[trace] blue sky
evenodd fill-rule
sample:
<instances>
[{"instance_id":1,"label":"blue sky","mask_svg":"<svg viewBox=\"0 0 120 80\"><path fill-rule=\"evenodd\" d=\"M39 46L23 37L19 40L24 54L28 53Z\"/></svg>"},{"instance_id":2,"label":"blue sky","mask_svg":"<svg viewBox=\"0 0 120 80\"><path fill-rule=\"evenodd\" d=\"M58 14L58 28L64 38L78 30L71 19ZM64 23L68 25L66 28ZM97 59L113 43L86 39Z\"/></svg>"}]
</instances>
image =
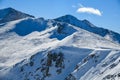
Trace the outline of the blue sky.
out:
<instances>
[{"instance_id":1,"label":"blue sky","mask_svg":"<svg viewBox=\"0 0 120 80\"><path fill-rule=\"evenodd\" d=\"M37 17L43 17L47 19L50 18L50 19L54 18L68 14L70 14L76 17L81 20L86 19L88 20L97 26L109 29L117 32L120 33L120 0L0 0L0 9L4 8L11 7L23 12L33 15Z\"/></svg>"}]
</instances>

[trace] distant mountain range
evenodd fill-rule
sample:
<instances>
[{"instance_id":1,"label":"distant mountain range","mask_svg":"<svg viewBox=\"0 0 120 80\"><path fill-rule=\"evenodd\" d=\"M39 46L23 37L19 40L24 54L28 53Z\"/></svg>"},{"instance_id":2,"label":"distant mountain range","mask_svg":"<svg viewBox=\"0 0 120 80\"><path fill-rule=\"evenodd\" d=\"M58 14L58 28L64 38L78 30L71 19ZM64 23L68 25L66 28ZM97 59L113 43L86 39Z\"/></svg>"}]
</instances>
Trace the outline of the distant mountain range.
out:
<instances>
[{"instance_id":1,"label":"distant mountain range","mask_svg":"<svg viewBox=\"0 0 120 80\"><path fill-rule=\"evenodd\" d=\"M35 18L34 16L18 11L12 8L8 8L0 10L0 80L119 80L120 78L120 34L110 30L98 27L94 25L87 20L80 20L71 15L67 15L54 19Z\"/></svg>"}]
</instances>

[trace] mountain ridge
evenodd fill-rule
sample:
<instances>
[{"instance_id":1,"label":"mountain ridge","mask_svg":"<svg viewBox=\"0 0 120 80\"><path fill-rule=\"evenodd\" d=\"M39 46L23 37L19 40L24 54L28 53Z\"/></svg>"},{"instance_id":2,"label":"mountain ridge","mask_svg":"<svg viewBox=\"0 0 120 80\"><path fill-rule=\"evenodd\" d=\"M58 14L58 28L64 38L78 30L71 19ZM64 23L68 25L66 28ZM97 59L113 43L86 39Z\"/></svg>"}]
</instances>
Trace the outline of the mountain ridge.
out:
<instances>
[{"instance_id":1,"label":"mountain ridge","mask_svg":"<svg viewBox=\"0 0 120 80\"><path fill-rule=\"evenodd\" d=\"M89 31L99 35L103 37L106 37L106 35L108 35L110 39L109 40L111 40L111 41L116 41L117 43L120 43L120 34L116 32L106 29L100 27L97 27L92 24L92 23L90 23L88 20L83 20L82 22L81 20L78 19L71 15L67 15L57 18L53 20L60 21L60 22L66 22L75 26L77 26L88 31ZM85 22L83 23L83 22ZM88 23L86 24L86 23ZM73 21L72 21L73 20ZM84 24L85 23L85 24ZM106 38L107 39L107 38Z\"/></svg>"},{"instance_id":2,"label":"mountain ridge","mask_svg":"<svg viewBox=\"0 0 120 80\"><path fill-rule=\"evenodd\" d=\"M0 80L109 80L113 79L118 80L120 72L120 44L105 37L94 33L88 30L84 29L84 27L90 29L96 28L96 26L86 20L81 21L74 17L75 16L67 15L67 18L65 15L61 20L61 17L56 19L49 19L45 20L44 18L40 18L26 17L15 20L14 20L0 24L0 76ZM105 30L101 29L99 30L103 31ZM112 31L111 34L113 34ZM109 35L106 36L109 37Z\"/></svg>"},{"instance_id":3,"label":"mountain ridge","mask_svg":"<svg viewBox=\"0 0 120 80\"><path fill-rule=\"evenodd\" d=\"M71 15L64 15L66 16L62 16L58 18L54 19L54 20L62 22L66 22L72 25L77 26L81 28L96 34L106 38L107 39L115 42L120 44L120 40L119 37L120 39L120 34L116 32L106 29L99 27L97 27L93 24L87 20L86 19L84 20L80 20L75 17ZM28 17L35 18L35 17L25 13L23 13L14 9L10 7L8 8L7 8L0 10L0 12L4 13L8 13L6 14L2 14L6 16L2 19L0 14L0 16L1 20L0 18L0 23L8 22L9 21L13 21L19 19L25 18ZM10 18L11 15L15 15L11 17ZM21 17L16 17L16 16L20 16ZM11 20L8 19L9 17L10 19Z\"/></svg>"},{"instance_id":4,"label":"mountain ridge","mask_svg":"<svg viewBox=\"0 0 120 80\"><path fill-rule=\"evenodd\" d=\"M14 9L10 7L3 9L0 10L0 23L8 22L11 21L21 19L23 18L30 17L34 18L34 16L24 13L21 12Z\"/></svg>"}]
</instances>

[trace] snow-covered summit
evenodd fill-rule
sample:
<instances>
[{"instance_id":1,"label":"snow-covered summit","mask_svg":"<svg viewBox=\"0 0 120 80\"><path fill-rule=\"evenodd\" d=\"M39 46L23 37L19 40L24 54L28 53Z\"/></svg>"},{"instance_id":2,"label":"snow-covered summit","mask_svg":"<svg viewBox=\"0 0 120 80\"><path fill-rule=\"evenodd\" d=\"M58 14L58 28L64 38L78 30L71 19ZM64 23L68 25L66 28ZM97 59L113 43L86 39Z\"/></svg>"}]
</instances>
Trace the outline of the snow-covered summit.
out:
<instances>
[{"instance_id":1,"label":"snow-covered summit","mask_svg":"<svg viewBox=\"0 0 120 80\"><path fill-rule=\"evenodd\" d=\"M21 12L14 9L10 7L9 8L1 9L0 12L0 23L8 22L11 21L20 19L28 17L34 17L34 16L24 13Z\"/></svg>"},{"instance_id":2,"label":"snow-covered summit","mask_svg":"<svg viewBox=\"0 0 120 80\"><path fill-rule=\"evenodd\" d=\"M65 22L73 25L79 27L88 31L96 34L106 38L107 39L117 43L120 43L120 34L110 30L99 27L96 26L91 23L87 20L80 20L75 17L71 15L67 15L54 19L57 21L61 22ZM109 38L107 37L105 36L109 36Z\"/></svg>"},{"instance_id":3,"label":"snow-covered summit","mask_svg":"<svg viewBox=\"0 0 120 80\"><path fill-rule=\"evenodd\" d=\"M0 80L113 80L111 79L119 80L120 76L120 44L117 43L113 40L112 35L117 36L112 31L101 28L99 28L90 23L89 21L85 20L79 20L73 16L71 15L66 15L56 19L49 19L47 20L43 18L32 18L28 16L26 17L15 20L10 20L9 22L1 23L0 26ZM10 10L15 11L10 8L8 8L1 17L10 12L8 11ZM106 36L102 36L103 33L106 33ZM108 34L107 34L107 30L110 33ZM120 39L118 36L118 40Z\"/></svg>"},{"instance_id":4,"label":"snow-covered summit","mask_svg":"<svg viewBox=\"0 0 120 80\"><path fill-rule=\"evenodd\" d=\"M59 17L54 20L64 22L71 23L76 22L76 23L81 21L79 20L75 17L71 15L66 15Z\"/></svg>"}]
</instances>

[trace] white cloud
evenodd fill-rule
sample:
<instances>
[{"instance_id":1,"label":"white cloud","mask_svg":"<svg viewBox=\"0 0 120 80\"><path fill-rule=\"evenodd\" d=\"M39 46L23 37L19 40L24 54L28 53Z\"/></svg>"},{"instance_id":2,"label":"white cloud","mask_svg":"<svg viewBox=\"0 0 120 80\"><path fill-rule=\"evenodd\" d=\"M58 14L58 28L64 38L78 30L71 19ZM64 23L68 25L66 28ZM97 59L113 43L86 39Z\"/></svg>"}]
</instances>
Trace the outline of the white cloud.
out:
<instances>
[{"instance_id":1,"label":"white cloud","mask_svg":"<svg viewBox=\"0 0 120 80\"><path fill-rule=\"evenodd\" d=\"M77 12L80 13L87 13L94 14L100 16L102 16L102 12L101 14L100 10L89 7L81 7L77 9Z\"/></svg>"}]
</instances>

